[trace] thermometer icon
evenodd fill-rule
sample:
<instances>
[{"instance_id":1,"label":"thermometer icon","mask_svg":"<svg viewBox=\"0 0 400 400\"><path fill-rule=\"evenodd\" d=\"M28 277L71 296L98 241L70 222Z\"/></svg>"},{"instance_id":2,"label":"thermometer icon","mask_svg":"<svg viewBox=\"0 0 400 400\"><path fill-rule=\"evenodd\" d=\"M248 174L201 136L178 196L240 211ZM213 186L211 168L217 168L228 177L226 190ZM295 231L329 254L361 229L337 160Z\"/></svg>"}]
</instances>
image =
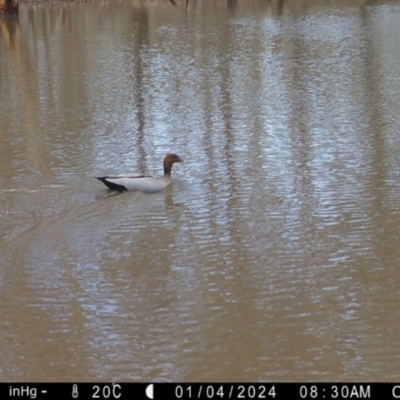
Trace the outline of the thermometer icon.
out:
<instances>
[{"instance_id":1,"label":"thermometer icon","mask_svg":"<svg viewBox=\"0 0 400 400\"><path fill-rule=\"evenodd\" d=\"M73 387L72 394L72 396L75 400L78 396L78 388L76 384L74 384Z\"/></svg>"}]
</instances>

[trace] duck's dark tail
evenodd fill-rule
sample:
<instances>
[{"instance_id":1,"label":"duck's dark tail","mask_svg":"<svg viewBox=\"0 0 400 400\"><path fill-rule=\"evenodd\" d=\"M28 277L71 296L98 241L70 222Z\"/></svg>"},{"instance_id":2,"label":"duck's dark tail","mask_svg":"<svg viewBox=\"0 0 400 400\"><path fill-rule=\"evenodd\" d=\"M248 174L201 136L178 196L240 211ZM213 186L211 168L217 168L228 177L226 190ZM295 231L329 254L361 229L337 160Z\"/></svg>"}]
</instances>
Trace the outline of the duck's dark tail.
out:
<instances>
[{"instance_id":1,"label":"duck's dark tail","mask_svg":"<svg viewBox=\"0 0 400 400\"><path fill-rule=\"evenodd\" d=\"M107 182L107 177L94 177L104 183L109 189L113 190L122 191L126 191L127 189L125 186L121 185L108 181Z\"/></svg>"}]
</instances>

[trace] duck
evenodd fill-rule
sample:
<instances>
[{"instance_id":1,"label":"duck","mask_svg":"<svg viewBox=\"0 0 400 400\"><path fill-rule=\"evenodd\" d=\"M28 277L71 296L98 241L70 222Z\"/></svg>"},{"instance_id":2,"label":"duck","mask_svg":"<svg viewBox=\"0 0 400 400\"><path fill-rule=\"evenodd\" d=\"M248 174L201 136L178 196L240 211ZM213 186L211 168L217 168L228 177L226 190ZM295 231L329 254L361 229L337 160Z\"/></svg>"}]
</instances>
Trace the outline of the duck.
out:
<instances>
[{"instance_id":1,"label":"duck","mask_svg":"<svg viewBox=\"0 0 400 400\"><path fill-rule=\"evenodd\" d=\"M160 177L153 177L138 173L123 174L100 177L94 177L105 184L109 189L123 192L124 191L140 191L150 193L155 193L161 191L171 184L171 171L173 163L182 162L184 161L176 154L168 153L165 157L163 163L164 171L164 175Z\"/></svg>"}]
</instances>

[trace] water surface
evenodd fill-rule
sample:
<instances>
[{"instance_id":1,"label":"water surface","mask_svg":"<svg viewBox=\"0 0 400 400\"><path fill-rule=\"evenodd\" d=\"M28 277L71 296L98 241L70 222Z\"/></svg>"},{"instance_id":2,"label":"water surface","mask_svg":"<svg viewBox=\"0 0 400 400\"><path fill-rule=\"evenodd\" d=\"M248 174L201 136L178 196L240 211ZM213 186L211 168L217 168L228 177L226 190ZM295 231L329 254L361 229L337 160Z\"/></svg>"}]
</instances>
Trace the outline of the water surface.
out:
<instances>
[{"instance_id":1,"label":"water surface","mask_svg":"<svg viewBox=\"0 0 400 400\"><path fill-rule=\"evenodd\" d=\"M197 1L117 2L21 5L19 18L0 18L0 376L2 381L354 381L399 381L400 212L399 137L400 81L400 3L395 2L340 1L326 7L325 2ZM161 175L163 156L172 150L186 161L173 167L173 184L160 194L112 193L92 177L103 174L137 171Z\"/></svg>"}]
</instances>

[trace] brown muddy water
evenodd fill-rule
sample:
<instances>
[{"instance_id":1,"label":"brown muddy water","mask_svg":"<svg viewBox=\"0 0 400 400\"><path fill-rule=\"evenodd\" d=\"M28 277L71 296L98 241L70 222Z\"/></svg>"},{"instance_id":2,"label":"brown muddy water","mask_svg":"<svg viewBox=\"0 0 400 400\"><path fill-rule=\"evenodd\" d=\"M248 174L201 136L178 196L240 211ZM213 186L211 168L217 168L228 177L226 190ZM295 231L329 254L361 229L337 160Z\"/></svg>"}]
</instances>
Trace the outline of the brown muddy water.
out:
<instances>
[{"instance_id":1,"label":"brown muddy water","mask_svg":"<svg viewBox=\"0 0 400 400\"><path fill-rule=\"evenodd\" d=\"M21 5L19 18L0 18L0 380L5 381L283 381L400 380L400 344L400 2L348 1L335 2L235 1L196 1L182 2L113 2ZM172 150L186 161L173 167L173 185L157 194L111 192L92 177L100 174L139 171L161 175L163 156Z\"/></svg>"}]
</instances>

